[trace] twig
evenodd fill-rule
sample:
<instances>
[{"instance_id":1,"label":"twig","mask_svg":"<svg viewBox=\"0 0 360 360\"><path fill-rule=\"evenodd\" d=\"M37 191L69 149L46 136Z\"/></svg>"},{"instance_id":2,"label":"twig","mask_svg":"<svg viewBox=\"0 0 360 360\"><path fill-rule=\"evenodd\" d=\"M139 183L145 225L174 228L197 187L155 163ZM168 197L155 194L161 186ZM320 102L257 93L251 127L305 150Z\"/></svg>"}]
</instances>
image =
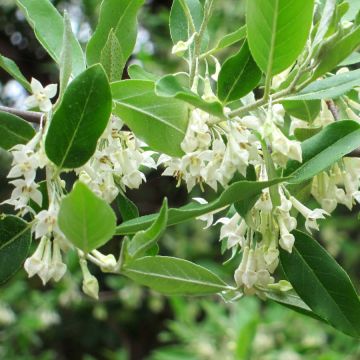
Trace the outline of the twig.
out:
<instances>
[{"instance_id":1,"label":"twig","mask_svg":"<svg viewBox=\"0 0 360 360\"><path fill-rule=\"evenodd\" d=\"M45 114L40 112L26 111L16 109L8 107L2 106L0 106L0 111L3 112L12 114L22 118L23 119L28 122L33 123L40 124L42 119Z\"/></svg>"},{"instance_id":2,"label":"twig","mask_svg":"<svg viewBox=\"0 0 360 360\"><path fill-rule=\"evenodd\" d=\"M329 110L332 114L335 120L336 121L340 120L339 110L338 109L336 105L333 100L326 100L326 104Z\"/></svg>"}]
</instances>

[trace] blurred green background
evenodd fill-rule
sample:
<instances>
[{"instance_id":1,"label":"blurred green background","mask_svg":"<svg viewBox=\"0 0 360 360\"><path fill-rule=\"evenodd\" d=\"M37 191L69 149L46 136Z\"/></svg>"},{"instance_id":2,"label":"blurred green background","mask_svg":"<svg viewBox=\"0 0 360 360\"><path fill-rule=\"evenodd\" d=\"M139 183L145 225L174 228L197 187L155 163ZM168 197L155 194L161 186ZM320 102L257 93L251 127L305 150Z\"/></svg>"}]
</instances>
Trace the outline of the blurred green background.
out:
<instances>
[{"instance_id":1,"label":"blurred green background","mask_svg":"<svg viewBox=\"0 0 360 360\"><path fill-rule=\"evenodd\" d=\"M27 280L24 271L20 271L13 280L0 289L0 359L11 360L58 360L91 360L95 359L118 360L231 360L235 359L266 360L360 360L360 345L358 341L341 334L326 325L270 302L265 303L255 298L245 298L236 303L226 304L219 297L199 298L168 298L139 287L122 277L97 273L101 286L100 300L96 302L89 299L80 291L81 275L76 258L70 253L67 260L69 272L60 284L43 287L37 278ZM15 9L14 0L0 0L0 53L14 59L28 78L35 77L45 84L57 81L57 69L39 45L21 13ZM167 23L172 0L147 1L139 18L140 27L135 57L130 62L139 62L148 70L160 75L183 67L177 58L171 55L171 42ZM161 241L162 254L170 254L188 259L209 267L223 276L230 278L238 264L238 259L234 259L225 266L220 265L229 255L221 256L218 240L218 226L204 232L201 221L170 228ZM340 206L333 217L323 222L320 241L350 273L358 289L360 269L360 241L358 208L351 214ZM129 196L139 207L143 215L157 210L164 196L168 196L171 206L183 205L190 198L184 188L177 188L174 180L160 177L160 172L148 173L148 181L137 191L129 191ZM73 28L83 45L90 36L98 14L100 0L66 1L53 1L60 10L67 9L71 17ZM213 44L225 33L236 30L244 21L244 1L223 0L218 2L210 27L210 38ZM19 85L0 70L0 104L22 108L26 93ZM118 253L120 239L114 239L102 251ZM7 196L9 189L0 177L0 202ZM227 53L220 53L220 61L226 57ZM227 52L237 51L236 47Z\"/></svg>"}]
</instances>

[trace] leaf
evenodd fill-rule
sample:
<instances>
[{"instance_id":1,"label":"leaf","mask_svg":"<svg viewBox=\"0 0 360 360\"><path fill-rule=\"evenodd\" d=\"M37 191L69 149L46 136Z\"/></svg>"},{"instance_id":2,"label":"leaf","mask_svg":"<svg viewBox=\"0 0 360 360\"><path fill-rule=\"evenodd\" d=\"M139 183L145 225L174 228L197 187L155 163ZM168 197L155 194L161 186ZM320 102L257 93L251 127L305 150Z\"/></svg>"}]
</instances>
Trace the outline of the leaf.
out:
<instances>
[{"instance_id":1,"label":"leaf","mask_svg":"<svg viewBox=\"0 0 360 360\"><path fill-rule=\"evenodd\" d=\"M231 184L227 189L222 192L216 200L207 204L203 205L196 203L192 203L179 208L170 208L168 212L168 226L175 225L225 207L237 202L250 199L254 196L261 193L262 190L272 185L282 182L287 179L276 179L268 182L261 182L241 181ZM132 220L123 223L117 227L116 234L121 235L126 235L133 234L150 226L158 214L151 214Z\"/></svg>"},{"instance_id":2,"label":"leaf","mask_svg":"<svg viewBox=\"0 0 360 360\"><path fill-rule=\"evenodd\" d=\"M147 250L152 249L152 246L156 245L157 241L162 235L166 228L167 223L168 219L168 210L167 199L165 198L161 209L156 219L153 223L148 229L137 232L130 242L127 248L130 257L135 258L146 255Z\"/></svg>"},{"instance_id":3,"label":"leaf","mask_svg":"<svg viewBox=\"0 0 360 360\"><path fill-rule=\"evenodd\" d=\"M282 104L285 110L288 114L297 118L308 122L312 122L319 115L321 108L321 101L317 100L310 100L306 101L302 100L298 100L296 101L283 101Z\"/></svg>"},{"instance_id":4,"label":"leaf","mask_svg":"<svg viewBox=\"0 0 360 360\"><path fill-rule=\"evenodd\" d=\"M116 221L116 217L111 207L105 201L98 197L83 183L77 182L74 186L70 194L65 197L61 203L58 218L59 227L69 241L82 250L87 253L103 245L111 239L115 232Z\"/></svg>"},{"instance_id":5,"label":"leaf","mask_svg":"<svg viewBox=\"0 0 360 360\"><path fill-rule=\"evenodd\" d=\"M103 56L106 52L109 53L109 47L113 49L113 56L117 57L111 61L118 69L116 70L117 78L120 79L118 74L122 74L123 70L128 59L132 53L135 45L137 34L137 14L140 8L143 4L145 0L103 0L100 9L99 21L95 31L87 46L86 53L87 63L90 65L101 62L104 65L109 62ZM112 31L115 37L109 35ZM117 38L117 42L113 39ZM108 49L104 51L107 46Z\"/></svg>"},{"instance_id":6,"label":"leaf","mask_svg":"<svg viewBox=\"0 0 360 360\"><path fill-rule=\"evenodd\" d=\"M188 6L189 12L197 32L199 31L203 20L203 9L202 5L199 0L174 0L172 4L170 15L170 32L172 40L174 44L178 43L180 41L185 41L189 39L192 34L191 28L190 27L182 5L182 2ZM206 50L209 40L209 36L206 31L202 40L202 51Z\"/></svg>"},{"instance_id":7,"label":"leaf","mask_svg":"<svg viewBox=\"0 0 360 360\"><path fill-rule=\"evenodd\" d=\"M140 258L123 267L123 274L139 284L149 287L156 291L170 295L201 295L217 293L229 289L229 286L216 275L205 268L185 260L177 258L161 256L152 256Z\"/></svg>"},{"instance_id":8,"label":"leaf","mask_svg":"<svg viewBox=\"0 0 360 360\"><path fill-rule=\"evenodd\" d=\"M123 70L126 60L123 59L123 57L121 45L113 30L111 28L108 39L105 45L101 51L100 63L102 64L106 72L110 82L115 82L113 81L121 80Z\"/></svg>"},{"instance_id":9,"label":"leaf","mask_svg":"<svg viewBox=\"0 0 360 360\"><path fill-rule=\"evenodd\" d=\"M193 92L189 89L185 87L181 84L182 80L186 77L182 74L177 74L175 75L167 75L158 80L155 85L155 91L158 96L174 98L184 101L196 107L217 117L222 118L224 117L223 108L220 102L216 101L210 102L205 101L197 94Z\"/></svg>"},{"instance_id":10,"label":"leaf","mask_svg":"<svg viewBox=\"0 0 360 360\"><path fill-rule=\"evenodd\" d=\"M156 81L158 80L158 76L147 71L137 64L131 64L127 69L129 75L131 79L136 80L147 80Z\"/></svg>"},{"instance_id":11,"label":"leaf","mask_svg":"<svg viewBox=\"0 0 360 360\"><path fill-rule=\"evenodd\" d=\"M335 75L315 82L311 84L302 90L294 96L286 98L292 100L303 100L326 99L333 99L338 97L346 93L351 90L355 87L360 86L360 69L352 71Z\"/></svg>"},{"instance_id":12,"label":"leaf","mask_svg":"<svg viewBox=\"0 0 360 360\"><path fill-rule=\"evenodd\" d=\"M322 9L322 14L317 30L316 34L312 43L312 47L314 48L318 46L324 39L328 31L332 21L336 8L337 0L327 0L325 4L323 11Z\"/></svg>"},{"instance_id":13,"label":"leaf","mask_svg":"<svg viewBox=\"0 0 360 360\"><path fill-rule=\"evenodd\" d=\"M184 138L187 129L188 117L188 111L186 105L179 100L160 97L155 94L155 85L152 81L138 80L127 80L111 84L114 103L113 113L121 118L139 138L146 142L152 149L173 156L182 156L183 152L180 145Z\"/></svg>"},{"instance_id":14,"label":"leaf","mask_svg":"<svg viewBox=\"0 0 360 360\"><path fill-rule=\"evenodd\" d=\"M341 67L348 66L360 63L360 54L359 52L355 52L350 55L337 66Z\"/></svg>"},{"instance_id":15,"label":"leaf","mask_svg":"<svg viewBox=\"0 0 360 360\"><path fill-rule=\"evenodd\" d=\"M80 167L86 163L95 151L98 139L106 128L111 112L112 101L111 100L111 92L106 75L101 65L94 65L85 71L72 81L66 90L61 104L52 118L45 142L45 147L46 153L49 159L60 168L66 168L68 169Z\"/></svg>"},{"instance_id":16,"label":"leaf","mask_svg":"<svg viewBox=\"0 0 360 360\"><path fill-rule=\"evenodd\" d=\"M291 177L288 182L293 184L300 183L315 176L317 174L325 170L343 157L360 146L360 126L357 122L350 120L343 120L331 124L327 126L317 134L303 142L302 145L303 162L301 163L294 160L289 161L284 174Z\"/></svg>"},{"instance_id":17,"label":"leaf","mask_svg":"<svg viewBox=\"0 0 360 360\"><path fill-rule=\"evenodd\" d=\"M255 314L253 318L248 320L247 323L242 326L238 331L236 342L236 350L235 348L236 359L250 359L253 351L253 346L255 337L257 333L259 323L260 323L258 315Z\"/></svg>"},{"instance_id":18,"label":"leaf","mask_svg":"<svg viewBox=\"0 0 360 360\"><path fill-rule=\"evenodd\" d=\"M31 228L28 223L17 217L11 215L5 216L0 216L0 284L4 283L12 277L22 266L28 254L31 242Z\"/></svg>"},{"instance_id":19,"label":"leaf","mask_svg":"<svg viewBox=\"0 0 360 360\"><path fill-rule=\"evenodd\" d=\"M321 131L322 129L322 127L315 127L313 128L296 128L294 131L294 135L296 139L300 141L304 141L315 135Z\"/></svg>"},{"instance_id":20,"label":"leaf","mask_svg":"<svg viewBox=\"0 0 360 360\"><path fill-rule=\"evenodd\" d=\"M360 26L354 26L352 30L343 37L336 39L328 41L321 47L319 55L319 64L316 68L313 74L312 79L314 80L332 70L339 64L354 52L360 45Z\"/></svg>"},{"instance_id":21,"label":"leaf","mask_svg":"<svg viewBox=\"0 0 360 360\"><path fill-rule=\"evenodd\" d=\"M131 200L126 197L126 195L120 192L117 197L117 204L123 221L125 221L133 219L139 217L139 212L137 207Z\"/></svg>"},{"instance_id":22,"label":"leaf","mask_svg":"<svg viewBox=\"0 0 360 360\"><path fill-rule=\"evenodd\" d=\"M222 102L226 104L226 103L240 99L254 89L259 83L261 79L262 73L253 59L247 42L245 42L239 52L226 60L221 69L217 84L217 95Z\"/></svg>"},{"instance_id":23,"label":"leaf","mask_svg":"<svg viewBox=\"0 0 360 360\"><path fill-rule=\"evenodd\" d=\"M30 124L19 117L15 115L8 113L0 111L0 134L1 132L0 141L0 147L7 150L18 144L25 144L29 142L35 134L35 130Z\"/></svg>"},{"instance_id":24,"label":"leaf","mask_svg":"<svg viewBox=\"0 0 360 360\"><path fill-rule=\"evenodd\" d=\"M71 40L73 35L71 27L71 23L68 15L66 11L64 13L64 32L63 37L62 48L60 56L60 88L59 99L61 100L71 77L72 69L72 51Z\"/></svg>"},{"instance_id":25,"label":"leaf","mask_svg":"<svg viewBox=\"0 0 360 360\"><path fill-rule=\"evenodd\" d=\"M348 4L349 2L350 7L348 11L345 15L344 20L351 21L353 21L356 17L357 14L360 10L360 3L357 1L359 0L347 0Z\"/></svg>"},{"instance_id":26,"label":"leaf","mask_svg":"<svg viewBox=\"0 0 360 360\"><path fill-rule=\"evenodd\" d=\"M356 337L360 337L360 301L354 287L345 271L336 262L315 240L306 234L296 230L294 233L296 239L292 254L281 250L280 256L281 262L285 273L295 290L301 298L312 310L316 314L327 321L337 329L349 335Z\"/></svg>"},{"instance_id":27,"label":"leaf","mask_svg":"<svg viewBox=\"0 0 360 360\"><path fill-rule=\"evenodd\" d=\"M0 185L3 181L7 183L8 182L8 178L7 180L6 177L10 171L13 158L10 152L7 151L0 147Z\"/></svg>"},{"instance_id":28,"label":"leaf","mask_svg":"<svg viewBox=\"0 0 360 360\"><path fill-rule=\"evenodd\" d=\"M21 72L16 63L12 60L4 56L0 55L0 68L1 68L9 74L23 86L28 92L32 92L30 83L27 80Z\"/></svg>"},{"instance_id":29,"label":"leaf","mask_svg":"<svg viewBox=\"0 0 360 360\"><path fill-rule=\"evenodd\" d=\"M294 291L288 291L284 293L279 291L267 290L264 292L267 298L277 303L304 315L314 318L321 321L326 321L314 313L312 311Z\"/></svg>"},{"instance_id":30,"label":"leaf","mask_svg":"<svg viewBox=\"0 0 360 360\"><path fill-rule=\"evenodd\" d=\"M64 30L64 22L61 16L49 0L17 0L17 5L23 12L28 22L33 29L37 38L40 43L53 59L56 63L60 63ZM85 60L83 52L79 43L72 33L71 39L73 64L72 65L72 74L75 76L85 70Z\"/></svg>"},{"instance_id":31,"label":"leaf","mask_svg":"<svg viewBox=\"0 0 360 360\"><path fill-rule=\"evenodd\" d=\"M307 40L312 23L314 0L252 0L247 2L247 30L249 46L252 54L256 62L263 72L270 77L279 73L286 69L293 64L302 51Z\"/></svg>"},{"instance_id":32,"label":"leaf","mask_svg":"<svg viewBox=\"0 0 360 360\"><path fill-rule=\"evenodd\" d=\"M222 38L221 38L217 44L214 49L216 51L221 50L230 46L242 40L246 37L247 31L246 25L244 25L237 30L231 33L226 35Z\"/></svg>"}]
</instances>

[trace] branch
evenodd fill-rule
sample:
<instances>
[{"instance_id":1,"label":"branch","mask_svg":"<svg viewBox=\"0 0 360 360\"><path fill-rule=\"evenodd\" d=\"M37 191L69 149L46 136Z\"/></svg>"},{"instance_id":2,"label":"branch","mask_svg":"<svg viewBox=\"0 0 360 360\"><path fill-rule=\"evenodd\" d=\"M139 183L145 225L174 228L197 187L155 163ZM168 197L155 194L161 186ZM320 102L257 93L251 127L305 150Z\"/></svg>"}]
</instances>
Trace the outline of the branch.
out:
<instances>
[{"instance_id":1,"label":"branch","mask_svg":"<svg viewBox=\"0 0 360 360\"><path fill-rule=\"evenodd\" d=\"M333 100L326 100L326 104L328 108L335 120L336 121L340 120L339 111L336 105Z\"/></svg>"},{"instance_id":2,"label":"branch","mask_svg":"<svg viewBox=\"0 0 360 360\"><path fill-rule=\"evenodd\" d=\"M42 112L25 111L12 108L3 106L0 106L0 111L3 112L12 114L17 116L28 122L33 123L40 124L42 119L43 118L45 114L41 113Z\"/></svg>"}]
</instances>

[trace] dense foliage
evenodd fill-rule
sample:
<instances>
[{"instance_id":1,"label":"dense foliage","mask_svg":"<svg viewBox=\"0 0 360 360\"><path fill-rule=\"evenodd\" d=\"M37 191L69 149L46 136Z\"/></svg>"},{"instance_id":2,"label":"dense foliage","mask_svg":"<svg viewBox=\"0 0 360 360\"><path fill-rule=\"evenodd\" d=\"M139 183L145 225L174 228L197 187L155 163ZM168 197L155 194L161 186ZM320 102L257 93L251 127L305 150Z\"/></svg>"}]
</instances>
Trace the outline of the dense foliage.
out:
<instances>
[{"instance_id":1,"label":"dense foliage","mask_svg":"<svg viewBox=\"0 0 360 360\"><path fill-rule=\"evenodd\" d=\"M22 265L30 277L38 275L44 285L51 281L57 282L73 273L65 259L77 262L82 274L82 291L92 298L99 299L99 282L89 263L98 267L96 274L107 273L124 276L165 295L220 295L225 302L234 302L249 294L268 299L326 323L357 339L360 332L360 299L347 273L313 236L323 221L341 205L351 209L360 201L360 160L357 156L360 145L359 102L360 71L355 66L360 60L356 50L360 45L360 20L356 4L344 1L313 1L253 0L246 3L246 23L217 40L209 36L216 0L174 0L169 17L173 56L183 60L180 71L168 73L159 66L156 74L132 59L137 35L137 16L145 1L102 0L98 22L85 48L74 34L67 11L61 15L49 0L17 0L17 6L32 28L37 39L59 68L59 84L43 85L33 77L30 83L13 60L1 55L0 65L30 93L24 103L31 112L0 107L2 172L13 187L9 198L5 200L0 221L0 283L6 283ZM205 221L205 230L220 223L221 254L231 252L229 262L237 262L232 281L219 266L210 268L160 249L157 241L169 231L168 227L191 220ZM152 169L160 169L163 176L175 177L178 186L185 184L192 201L181 207L169 206L166 197L159 212L141 216L136 206L129 198L129 191L140 188ZM98 251L115 237L121 242L119 253ZM31 242L35 242L35 251L30 253ZM198 196L203 191L207 199Z\"/></svg>"}]
</instances>

